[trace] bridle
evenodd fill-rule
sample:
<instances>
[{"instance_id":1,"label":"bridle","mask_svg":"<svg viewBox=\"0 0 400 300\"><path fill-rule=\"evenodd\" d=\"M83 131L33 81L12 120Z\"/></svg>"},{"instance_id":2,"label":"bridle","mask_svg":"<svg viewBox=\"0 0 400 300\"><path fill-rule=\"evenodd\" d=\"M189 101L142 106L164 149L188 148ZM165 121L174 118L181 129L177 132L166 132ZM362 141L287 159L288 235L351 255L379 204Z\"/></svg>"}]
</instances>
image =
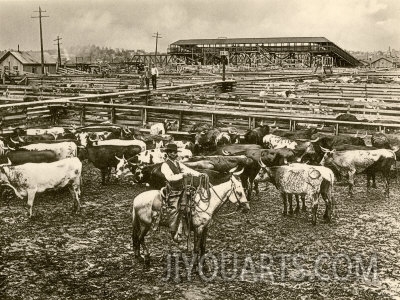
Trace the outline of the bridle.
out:
<instances>
[{"instance_id":1,"label":"bridle","mask_svg":"<svg viewBox=\"0 0 400 300\"><path fill-rule=\"evenodd\" d=\"M230 199L228 198L234 193L236 199L238 204L239 204L238 207L239 209L244 203L240 202L236 192L236 186L232 178L231 176L230 180L231 182L231 187L226 197L226 199ZM199 202L202 201L200 197L199 201L194 201L196 208L197 208L203 212L208 214L211 217L216 214L216 212L223 206L220 206L211 216L211 214L207 212L207 210L209 207L209 202L207 207L205 210L201 208L200 207ZM212 189L217 197L217 198L221 203L225 203L227 201L226 200L224 201L218 194L215 190L213 185L210 182L209 184L210 188Z\"/></svg>"}]
</instances>

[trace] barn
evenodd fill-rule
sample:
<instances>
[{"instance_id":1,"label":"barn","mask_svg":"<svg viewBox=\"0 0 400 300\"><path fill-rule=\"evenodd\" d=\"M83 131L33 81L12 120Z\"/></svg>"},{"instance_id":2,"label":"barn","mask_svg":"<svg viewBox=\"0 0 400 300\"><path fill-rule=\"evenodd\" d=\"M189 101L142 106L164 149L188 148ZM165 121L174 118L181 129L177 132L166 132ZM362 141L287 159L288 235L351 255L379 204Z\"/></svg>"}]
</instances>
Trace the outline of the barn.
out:
<instances>
[{"instance_id":1,"label":"barn","mask_svg":"<svg viewBox=\"0 0 400 300\"><path fill-rule=\"evenodd\" d=\"M16 75L27 73L42 74L41 69L41 55L40 51L7 51L0 59L0 69L1 73L8 73L10 72ZM57 60L47 52L44 52L44 59L45 73L56 74L56 68Z\"/></svg>"}]
</instances>

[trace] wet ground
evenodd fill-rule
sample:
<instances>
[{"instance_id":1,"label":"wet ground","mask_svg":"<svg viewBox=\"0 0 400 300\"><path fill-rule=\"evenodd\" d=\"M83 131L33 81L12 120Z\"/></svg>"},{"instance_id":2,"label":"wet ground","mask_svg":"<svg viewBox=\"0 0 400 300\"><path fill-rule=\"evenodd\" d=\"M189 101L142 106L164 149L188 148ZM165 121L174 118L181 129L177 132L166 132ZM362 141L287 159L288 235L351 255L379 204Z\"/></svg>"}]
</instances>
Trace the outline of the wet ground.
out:
<instances>
[{"instance_id":1,"label":"wet ground","mask_svg":"<svg viewBox=\"0 0 400 300\"><path fill-rule=\"evenodd\" d=\"M261 299L376 299L400 297L400 262L399 258L400 216L400 190L394 179L390 200L384 198L382 180L378 177L378 188L367 192L363 176L357 176L354 198L347 197L347 188L340 185L335 186L335 211L332 223L323 223L323 206L321 202L317 226L312 226L309 211L293 216L281 216L282 204L275 189L271 186L250 202L251 209L248 214L232 213L236 208L228 203L218 214L209 231L207 263L209 269L199 273L189 272L185 266L189 266L192 258L190 253L180 253L170 238L166 227L151 233L147 240L151 253L151 263L149 267L134 259L130 240L132 199L140 192L144 191L147 187L118 183L102 186L100 182L99 171L85 164L83 175L82 211L78 214L72 214L72 200L68 191L48 192L36 196L33 210L35 215L29 221L25 201L14 198L0 203L0 299Z\"/></svg>"}]
</instances>

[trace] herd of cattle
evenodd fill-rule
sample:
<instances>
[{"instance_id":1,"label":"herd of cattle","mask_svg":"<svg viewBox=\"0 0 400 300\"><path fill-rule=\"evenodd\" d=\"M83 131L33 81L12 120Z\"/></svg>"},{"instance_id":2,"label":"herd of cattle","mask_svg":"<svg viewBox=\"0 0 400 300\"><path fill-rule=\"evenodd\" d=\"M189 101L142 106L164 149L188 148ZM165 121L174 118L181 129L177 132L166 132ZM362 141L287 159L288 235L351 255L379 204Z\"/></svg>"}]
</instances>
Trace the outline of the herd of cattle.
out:
<instances>
[{"instance_id":1,"label":"herd of cattle","mask_svg":"<svg viewBox=\"0 0 400 300\"><path fill-rule=\"evenodd\" d=\"M242 134L234 127L222 127L214 128L207 124L195 124L191 130L193 140L175 141L168 133L172 123L165 119L164 123L155 124L150 128L151 138L140 137L125 127L109 124L64 128L60 127L28 129L17 128L11 133L0 138L0 186L11 188L18 197L28 197L29 214L31 217L34 197L37 192L68 186L74 199L74 210L79 210L80 206L82 161L86 159L101 171L102 184L106 184L110 179L111 175L122 180L129 180L135 183L144 183L157 190L164 186L166 180L161 172L161 165L167 156L163 150L163 144L172 142L178 145L178 157L185 165L208 175L211 184L215 185L227 181L230 175L229 170L236 167L243 169L241 179L249 200L253 190L258 194L258 182L269 181L279 190L283 203L283 214L293 214L292 199L294 195L297 201L296 212L300 210L299 200L301 199L304 211L306 197L311 198L312 222L316 224L319 195L323 198L326 207L324 217L328 222L331 218L333 206L332 194L335 179L348 178L350 194L353 190L355 173L365 173L367 177L367 187L373 180L372 186L376 188L375 173L382 172L385 184L385 194L389 198L390 169L395 164L399 141L396 136L386 135L379 132L372 134L370 147L366 145L366 136L328 135L317 131L322 129L311 125L306 129L293 131L279 130L272 125L260 124L255 128ZM2 189L4 197L6 189Z\"/></svg>"}]
</instances>

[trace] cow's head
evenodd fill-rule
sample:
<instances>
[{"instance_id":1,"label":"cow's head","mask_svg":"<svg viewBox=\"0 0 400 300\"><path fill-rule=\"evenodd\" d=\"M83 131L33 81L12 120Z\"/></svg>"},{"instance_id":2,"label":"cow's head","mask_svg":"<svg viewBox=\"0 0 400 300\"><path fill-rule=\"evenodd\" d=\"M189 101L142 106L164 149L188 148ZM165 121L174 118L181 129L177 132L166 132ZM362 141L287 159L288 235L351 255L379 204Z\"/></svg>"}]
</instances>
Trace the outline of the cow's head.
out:
<instances>
[{"instance_id":1,"label":"cow's head","mask_svg":"<svg viewBox=\"0 0 400 300\"><path fill-rule=\"evenodd\" d=\"M126 126L125 125L122 129L122 133L121 131L122 137L132 139L134 139L134 133Z\"/></svg>"},{"instance_id":2,"label":"cow's head","mask_svg":"<svg viewBox=\"0 0 400 300\"><path fill-rule=\"evenodd\" d=\"M164 120L164 125L165 131L168 131L173 129L174 128L174 124L175 126L178 122L177 120L171 121L170 121L167 119Z\"/></svg>"},{"instance_id":3,"label":"cow's head","mask_svg":"<svg viewBox=\"0 0 400 300\"><path fill-rule=\"evenodd\" d=\"M118 161L118 162L114 176L117 178L124 179L128 177L134 176L134 173L133 173L136 168L137 165L126 160L124 156L121 158L120 158L116 156L115 157Z\"/></svg>"},{"instance_id":4,"label":"cow's head","mask_svg":"<svg viewBox=\"0 0 400 300\"><path fill-rule=\"evenodd\" d=\"M335 149L331 150L321 147L320 147L324 154L324 155L319 165L326 166L332 165L334 159L333 157L336 150Z\"/></svg>"},{"instance_id":5,"label":"cow's head","mask_svg":"<svg viewBox=\"0 0 400 300\"><path fill-rule=\"evenodd\" d=\"M85 147L86 147L88 143L88 139L89 135L87 132L80 132L82 133L78 133L77 132L76 137L80 146Z\"/></svg>"},{"instance_id":6,"label":"cow's head","mask_svg":"<svg viewBox=\"0 0 400 300\"><path fill-rule=\"evenodd\" d=\"M282 148L280 149L276 149L264 150L261 154L261 158L262 162L268 166L276 166L287 165L295 160L295 155L293 151L293 150L286 148Z\"/></svg>"},{"instance_id":7,"label":"cow's head","mask_svg":"<svg viewBox=\"0 0 400 300\"><path fill-rule=\"evenodd\" d=\"M259 171L254 180L254 182L272 182L272 178L270 170L271 169L267 167L260 158L259 163L260 167L261 167Z\"/></svg>"}]
</instances>

